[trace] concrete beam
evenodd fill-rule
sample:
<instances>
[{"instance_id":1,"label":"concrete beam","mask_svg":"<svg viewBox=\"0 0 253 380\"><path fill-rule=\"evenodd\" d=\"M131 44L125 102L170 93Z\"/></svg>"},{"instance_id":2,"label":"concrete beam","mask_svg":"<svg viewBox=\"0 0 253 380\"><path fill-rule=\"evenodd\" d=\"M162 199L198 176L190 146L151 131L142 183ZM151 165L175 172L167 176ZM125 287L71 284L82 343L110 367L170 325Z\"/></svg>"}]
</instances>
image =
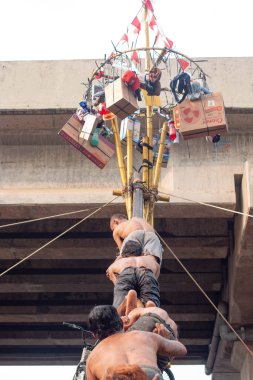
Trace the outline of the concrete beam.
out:
<instances>
[{"instance_id":1,"label":"concrete beam","mask_svg":"<svg viewBox=\"0 0 253 380\"><path fill-rule=\"evenodd\" d=\"M237 216L235 219L235 228L234 232L235 236L235 243L233 256L230 261L230 290L229 315L231 323L238 326L245 326L252 323L253 308L253 304L248 301L252 298L253 280L252 272L253 252L253 218L246 216ZM248 214L253 214L253 160L246 162L245 169L242 181L241 196L241 210Z\"/></svg>"},{"instance_id":2,"label":"concrete beam","mask_svg":"<svg viewBox=\"0 0 253 380\"><path fill-rule=\"evenodd\" d=\"M1 281L0 293L23 293L27 292L34 293L48 293L57 292L61 293L68 292L84 292L88 293L99 292L105 293L113 291L113 286L109 281L106 281L104 273L100 275L98 274L94 275L84 274L85 275L75 274L70 275L68 274L53 274L51 275L39 275L21 274L13 275L7 274L1 278L0 283ZM191 292L197 290L196 286L186 274L176 274L172 273L168 275L163 273L159 278L160 290L162 292ZM221 273L202 273L193 275L196 280L203 288L206 291L218 292L221 288Z\"/></svg>"}]
</instances>

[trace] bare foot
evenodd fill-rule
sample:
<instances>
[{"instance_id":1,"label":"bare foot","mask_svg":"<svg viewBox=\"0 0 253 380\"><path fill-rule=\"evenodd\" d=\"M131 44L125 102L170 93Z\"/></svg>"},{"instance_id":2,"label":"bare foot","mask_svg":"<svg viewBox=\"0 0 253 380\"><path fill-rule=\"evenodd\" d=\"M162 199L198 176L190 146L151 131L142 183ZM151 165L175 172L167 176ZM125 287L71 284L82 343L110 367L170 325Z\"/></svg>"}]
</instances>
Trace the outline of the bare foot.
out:
<instances>
[{"instance_id":1,"label":"bare foot","mask_svg":"<svg viewBox=\"0 0 253 380\"><path fill-rule=\"evenodd\" d=\"M155 303L154 302L149 300L149 302L148 300L145 306L146 307L156 307Z\"/></svg>"},{"instance_id":2,"label":"bare foot","mask_svg":"<svg viewBox=\"0 0 253 380\"><path fill-rule=\"evenodd\" d=\"M125 298L124 300L117 309L117 311L120 317L126 315L126 309L127 299Z\"/></svg>"},{"instance_id":3,"label":"bare foot","mask_svg":"<svg viewBox=\"0 0 253 380\"><path fill-rule=\"evenodd\" d=\"M130 290L126 298L126 313L124 314L128 315L131 311L137 307L137 292L134 290Z\"/></svg>"}]
</instances>

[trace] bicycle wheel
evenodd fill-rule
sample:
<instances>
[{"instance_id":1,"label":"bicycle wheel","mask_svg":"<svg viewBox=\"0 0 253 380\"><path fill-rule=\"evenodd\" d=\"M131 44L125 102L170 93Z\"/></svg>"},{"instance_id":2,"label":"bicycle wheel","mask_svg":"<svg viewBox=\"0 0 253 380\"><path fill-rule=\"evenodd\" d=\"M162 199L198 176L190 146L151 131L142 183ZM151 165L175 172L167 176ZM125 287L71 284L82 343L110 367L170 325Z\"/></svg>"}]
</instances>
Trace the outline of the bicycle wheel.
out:
<instances>
[{"instance_id":1,"label":"bicycle wheel","mask_svg":"<svg viewBox=\"0 0 253 380\"><path fill-rule=\"evenodd\" d=\"M77 367L76 371L72 380L86 380L86 373L85 371L86 367L84 363L82 361Z\"/></svg>"},{"instance_id":2,"label":"bicycle wheel","mask_svg":"<svg viewBox=\"0 0 253 380\"><path fill-rule=\"evenodd\" d=\"M171 369L168 368L163 371L164 372L168 375L169 379L170 380L175 380L175 378L171 370Z\"/></svg>"}]
</instances>

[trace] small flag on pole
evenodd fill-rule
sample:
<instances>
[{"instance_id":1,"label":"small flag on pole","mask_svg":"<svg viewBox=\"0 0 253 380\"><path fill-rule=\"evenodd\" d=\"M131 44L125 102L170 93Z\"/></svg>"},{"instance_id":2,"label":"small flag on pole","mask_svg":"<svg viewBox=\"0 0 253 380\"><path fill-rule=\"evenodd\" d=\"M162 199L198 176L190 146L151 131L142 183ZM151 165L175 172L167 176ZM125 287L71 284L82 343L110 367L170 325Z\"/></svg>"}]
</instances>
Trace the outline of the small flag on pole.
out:
<instances>
[{"instance_id":1,"label":"small flag on pole","mask_svg":"<svg viewBox=\"0 0 253 380\"><path fill-rule=\"evenodd\" d=\"M149 23L150 28L153 30L154 30L154 26L157 25L155 16L153 14L152 17Z\"/></svg>"},{"instance_id":2,"label":"small flag on pole","mask_svg":"<svg viewBox=\"0 0 253 380\"><path fill-rule=\"evenodd\" d=\"M136 63L140 63L140 60L136 51L133 51L131 58L132 61L133 59Z\"/></svg>"},{"instance_id":3,"label":"small flag on pole","mask_svg":"<svg viewBox=\"0 0 253 380\"><path fill-rule=\"evenodd\" d=\"M187 69L190 64L189 62L183 59L179 58L177 60L183 71Z\"/></svg>"},{"instance_id":4,"label":"small flag on pole","mask_svg":"<svg viewBox=\"0 0 253 380\"><path fill-rule=\"evenodd\" d=\"M141 23L138 18L137 15L131 23L134 27L135 25L136 30L134 31L137 33L139 33L141 29Z\"/></svg>"},{"instance_id":5,"label":"small flag on pole","mask_svg":"<svg viewBox=\"0 0 253 380\"><path fill-rule=\"evenodd\" d=\"M153 6L151 2L151 0L144 0L144 4L153 14L154 11Z\"/></svg>"}]
</instances>

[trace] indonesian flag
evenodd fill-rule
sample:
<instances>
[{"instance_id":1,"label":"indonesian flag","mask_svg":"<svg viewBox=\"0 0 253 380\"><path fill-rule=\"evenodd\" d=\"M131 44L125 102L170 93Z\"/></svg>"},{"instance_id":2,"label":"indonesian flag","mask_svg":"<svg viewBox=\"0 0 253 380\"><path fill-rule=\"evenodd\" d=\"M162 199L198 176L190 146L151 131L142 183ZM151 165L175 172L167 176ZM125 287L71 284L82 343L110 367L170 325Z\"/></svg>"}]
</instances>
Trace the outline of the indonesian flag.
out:
<instances>
[{"instance_id":1,"label":"indonesian flag","mask_svg":"<svg viewBox=\"0 0 253 380\"><path fill-rule=\"evenodd\" d=\"M168 37L165 37L164 40L165 46L169 49L171 49L173 45L173 42L171 40L170 41Z\"/></svg>"},{"instance_id":2,"label":"indonesian flag","mask_svg":"<svg viewBox=\"0 0 253 380\"><path fill-rule=\"evenodd\" d=\"M153 30L154 30L154 26L157 25L155 16L153 14L152 17L149 23L149 27Z\"/></svg>"},{"instance_id":3,"label":"indonesian flag","mask_svg":"<svg viewBox=\"0 0 253 380\"><path fill-rule=\"evenodd\" d=\"M138 18L137 15L131 23L135 28L136 28L135 33L139 33L141 29L141 23Z\"/></svg>"},{"instance_id":4,"label":"indonesian flag","mask_svg":"<svg viewBox=\"0 0 253 380\"><path fill-rule=\"evenodd\" d=\"M128 37L129 36L125 33L122 37L120 41L128 42L129 41Z\"/></svg>"},{"instance_id":5,"label":"indonesian flag","mask_svg":"<svg viewBox=\"0 0 253 380\"><path fill-rule=\"evenodd\" d=\"M131 56L131 60L133 60L137 63L140 63L140 60L136 51L133 51L132 55Z\"/></svg>"},{"instance_id":6,"label":"indonesian flag","mask_svg":"<svg viewBox=\"0 0 253 380\"><path fill-rule=\"evenodd\" d=\"M151 2L151 0L144 0L144 4L153 14L154 10Z\"/></svg>"},{"instance_id":7,"label":"indonesian flag","mask_svg":"<svg viewBox=\"0 0 253 380\"><path fill-rule=\"evenodd\" d=\"M177 60L183 71L185 71L188 67L190 64L189 62L183 59L179 58Z\"/></svg>"}]
</instances>

